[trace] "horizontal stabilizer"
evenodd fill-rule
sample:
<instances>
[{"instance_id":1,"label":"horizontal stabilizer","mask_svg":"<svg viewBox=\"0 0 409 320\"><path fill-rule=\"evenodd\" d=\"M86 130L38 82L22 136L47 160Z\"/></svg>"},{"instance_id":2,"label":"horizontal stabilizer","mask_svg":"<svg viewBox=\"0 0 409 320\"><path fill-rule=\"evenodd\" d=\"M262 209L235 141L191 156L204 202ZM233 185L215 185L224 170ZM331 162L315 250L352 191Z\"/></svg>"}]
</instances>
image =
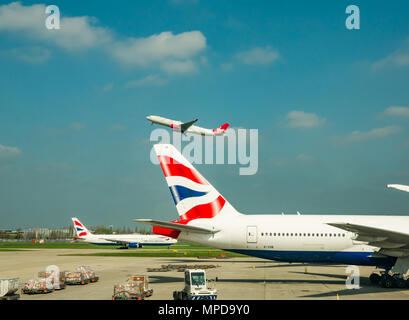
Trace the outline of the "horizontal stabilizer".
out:
<instances>
[{"instance_id":1,"label":"horizontal stabilizer","mask_svg":"<svg viewBox=\"0 0 409 320\"><path fill-rule=\"evenodd\" d=\"M193 226L175 223L171 222L167 222L158 220L148 219L134 219L133 221L157 227L170 229L187 232L192 232L206 234L213 234L219 231L220 230L212 230L200 227Z\"/></svg>"}]
</instances>

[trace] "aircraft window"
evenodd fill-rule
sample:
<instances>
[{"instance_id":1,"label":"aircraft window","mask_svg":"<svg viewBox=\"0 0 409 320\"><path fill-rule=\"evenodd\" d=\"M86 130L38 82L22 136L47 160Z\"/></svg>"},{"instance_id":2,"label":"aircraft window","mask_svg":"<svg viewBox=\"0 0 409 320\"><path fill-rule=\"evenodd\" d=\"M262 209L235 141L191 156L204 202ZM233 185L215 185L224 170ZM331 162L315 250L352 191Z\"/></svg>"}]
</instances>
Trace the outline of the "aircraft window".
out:
<instances>
[{"instance_id":1,"label":"aircraft window","mask_svg":"<svg viewBox=\"0 0 409 320\"><path fill-rule=\"evenodd\" d=\"M341 237L341 234L338 234L338 237Z\"/></svg>"},{"instance_id":2,"label":"aircraft window","mask_svg":"<svg viewBox=\"0 0 409 320\"><path fill-rule=\"evenodd\" d=\"M289 234L292 236L293 236L293 233Z\"/></svg>"},{"instance_id":3,"label":"aircraft window","mask_svg":"<svg viewBox=\"0 0 409 320\"><path fill-rule=\"evenodd\" d=\"M308 233L308 236L310 236L310 233Z\"/></svg>"},{"instance_id":4,"label":"aircraft window","mask_svg":"<svg viewBox=\"0 0 409 320\"><path fill-rule=\"evenodd\" d=\"M287 233L286 236L289 236L289 233Z\"/></svg>"},{"instance_id":5,"label":"aircraft window","mask_svg":"<svg viewBox=\"0 0 409 320\"><path fill-rule=\"evenodd\" d=\"M314 236L314 233L312 233L312 236Z\"/></svg>"},{"instance_id":6,"label":"aircraft window","mask_svg":"<svg viewBox=\"0 0 409 320\"><path fill-rule=\"evenodd\" d=\"M327 234L325 234L325 237L327 237Z\"/></svg>"},{"instance_id":7,"label":"aircraft window","mask_svg":"<svg viewBox=\"0 0 409 320\"><path fill-rule=\"evenodd\" d=\"M305 238L306 234L306 233L304 233L303 235Z\"/></svg>"},{"instance_id":8,"label":"aircraft window","mask_svg":"<svg viewBox=\"0 0 409 320\"><path fill-rule=\"evenodd\" d=\"M278 233L278 236L280 236L280 233Z\"/></svg>"},{"instance_id":9,"label":"aircraft window","mask_svg":"<svg viewBox=\"0 0 409 320\"><path fill-rule=\"evenodd\" d=\"M276 236L276 233L274 233L274 236Z\"/></svg>"},{"instance_id":10,"label":"aircraft window","mask_svg":"<svg viewBox=\"0 0 409 320\"><path fill-rule=\"evenodd\" d=\"M323 237L323 234L321 232L321 237Z\"/></svg>"},{"instance_id":11,"label":"aircraft window","mask_svg":"<svg viewBox=\"0 0 409 320\"><path fill-rule=\"evenodd\" d=\"M345 234L342 234L343 237L345 237Z\"/></svg>"},{"instance_id":12,"label":"aircraft window","mask_svg":"<svg viewBox=\"0 0 409 320\"><path fill-rule=\"evenodd\" d=\"M295 236L297 236L297 233L295 233Z\"/></svg>"},{"instance_id":13,"label":"aircraft window","mask_svg":"<svg viewBox=\"0 0 409 320\"><path fill-rule=\"evenodd\" d=\"M329 236L331 237L332 235L330 232Z\"/></svg>"},{"instance_id":14,"label":"aircraft window","mask_svg":"<svg viewBox=\"0 0 409 320\"><path fill-rule=\"evenodd\" d=\"M263 233L261 233L261 236L263 236Z\"/></svg>"},{"instance_id":15,"label":"aircraft window","mask_svg":"<svg viewBox=\"0 0 409 320\"><path fill-rule=\"evenodd\" d=\"M272 236L272 233L270 231L270 236Z\"/></svg>"}]
</instances>

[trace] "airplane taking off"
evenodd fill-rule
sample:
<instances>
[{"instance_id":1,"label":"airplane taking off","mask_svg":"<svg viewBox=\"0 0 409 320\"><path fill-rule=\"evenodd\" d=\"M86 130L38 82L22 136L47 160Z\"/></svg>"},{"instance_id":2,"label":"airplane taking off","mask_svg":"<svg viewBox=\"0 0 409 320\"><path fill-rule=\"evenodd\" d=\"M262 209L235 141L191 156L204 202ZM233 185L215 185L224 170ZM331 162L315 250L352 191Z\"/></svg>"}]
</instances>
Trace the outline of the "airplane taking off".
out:
<instances>
[{"instance_id":1,"label":"airplane taking off","mask_svg":"<svg viewBox=\"0 0 409 320\"><path fill-rule=\"evenodd\" d=\"M151 115L146 117L152 124L156 123L161 125L170 127L175 131L183 133L192 133L199 134L203 136L215 136L224 134L224 133L229 126L229 122L224 124L218 128L214 129L208 129L192 125L198 121L198 119L188 122L184 123L180 121L176 121L158 116Z\"/></svg>"},{"instance_id":2,"label":"airplane taking off","mask_svg":"<svg viewBox=\"0 0 409 320\"><path fill-rule=\"evenodd\" d=\"M72 220L77 235L73 240L78 240L93 244L100 245L119 245L124 248L141 248L146 245L152 246L153 245L171 245L177 242L177 240L167 236L153 235L131 234L126 234L116 235L110 234L106 235L102 234L92 234L75 216Z\"/></svg>"},{"instance_id":3,"label":"airplane taking off","mask_svg":"<svg viewBox=\"0 0 409 320\"><path fill-rule=\"evenodd\" d=\"M409 280L404 280L403 275L409 270L409 216L351 215L245 215L237 211L180 153L172 144L156 144L154 147L176 206L180 219L170 222L148 219L135 219L135 221L153 226L154 233L260 258L288 262L293 262L374 266L386 270L380 274L374 273L370 276L371 282L386 287L403 287L409 284Z\"/></svg>"},{"instance_id":4,"label":"airplane taking off","mask_svg":"<svg viewBox=\"0 0 409 320\"><path fill-rule=\"evenodd\" d=\"M407 192L409 192L409 186L396 184L389 184L388 183L387 188L391 188Z\"/></svg>"}]
</instances>

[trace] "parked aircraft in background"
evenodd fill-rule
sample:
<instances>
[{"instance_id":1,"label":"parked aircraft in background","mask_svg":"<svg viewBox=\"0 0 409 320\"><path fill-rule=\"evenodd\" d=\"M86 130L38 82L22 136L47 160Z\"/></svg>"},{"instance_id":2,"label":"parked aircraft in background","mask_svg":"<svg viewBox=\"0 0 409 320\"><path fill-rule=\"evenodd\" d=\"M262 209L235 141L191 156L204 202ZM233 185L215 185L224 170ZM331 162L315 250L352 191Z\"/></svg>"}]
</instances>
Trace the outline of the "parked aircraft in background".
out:
<instances>
[{"instance_id":1,"label":"parked aircraft in background","mask_svg":"<svg viewBox=\"0 0 409 320\"><path fill-rule=\"evenodd\" d=\"M184 123L180 121L176 121L158 116L150 115L152 116L147 116L147 120L151 121L152 124L156 123L161 125L170 127L175 131L183 133L190 133L199 134L205 136L215 136L224 134L224 133L229 126L229 123L226 123L216 129L208 129L192 125L198 121L198 119L188 122Z\"/></svg>"},{"instance_id":2,"label":"parked aircraft in background","mask_svg":"<svg viewBox=\"0 0 409 320\"><path fill-rule=\"evenodd\" d=\"M382 274L373 273L370 277L371 282L380 284L385 287L404 287L409 282L402 277L409 270L409 216L351 215L245 215L238 212L181 154L172 144L156 144L154 148L159 160L178 212L180 219L170 222L148 219L135 219L135 221L153 226L154 233L238 253L276 261L375 266L385 270Z\"/></svg>"},{"instance_id":3,"label":"parked aircraft in background","mask_svg":"<svg viewBox=\"0 0 409 320\"><path fill-rule=\"evenodd\" d=\"M100 245L119 245L124 248L130 247L133 248L140 248L146 245L150 246L155 245L172 245L178 241L168 236L154 235L132 234L99 234L99 235L91 233L77 218L71 218L77 235L73 240L78 240L93 244Z\"/></svg>"}]
</instances>

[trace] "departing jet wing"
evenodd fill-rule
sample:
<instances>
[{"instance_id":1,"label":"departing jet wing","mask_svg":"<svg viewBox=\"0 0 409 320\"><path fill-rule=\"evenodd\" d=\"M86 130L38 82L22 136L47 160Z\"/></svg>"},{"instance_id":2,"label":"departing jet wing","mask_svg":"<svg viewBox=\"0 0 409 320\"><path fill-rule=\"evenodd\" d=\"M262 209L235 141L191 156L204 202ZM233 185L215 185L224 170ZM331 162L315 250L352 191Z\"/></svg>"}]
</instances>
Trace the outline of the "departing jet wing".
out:
<instances>
[{"instance_id":1,"label":"departing jet wing","mask_svg":"<svg viewBox=\"0 0 409 320\"><path fill-rule=\"evenodd\" d=\"M158 220L146 219L134 219L133 221L150 225L158 227L165 228L182 231L188 232L192 232L206 234L212 234L217 232L220 230L212 230L200 227L193 226L180 224L171 222L167 222Z\"/></svg>"},{"instance_id":2,"label":"departing jet wing","mask_svg":"<svg viewBox=\"0 0 409 320\"><path fill-rule=\"evenodd\" d=\"M409 192L409 186L396 184L389 184L388 183L387 188L392 188L403 191L408 192Z\"/></svg>"},{"instance_id":3,"label":"departing jet wing","mask_svg":"<svg viewBox=\"0 0 409 320\"><path fill-rule=\"evenodd\" d=\"M183 133L196 122L199 120L197 119L194 120L189 122L183 123L180 125L181 131Z\"/></svg>"},{"instance_id":4,"label":"departing jet wing","mask_svg":"<svg viewBox=\"0 0 409 320\"><path fill-rule=\"evenodd\" d=\"M362 225L347 223L328 223L326 224L351 232L358 234L354 240L366 242L371 246L377 247L381 248L379 252L386 255L398 257L403 256L409 256L409 234L394 231L390 230Z\"/></svg>"}]
</instances>

